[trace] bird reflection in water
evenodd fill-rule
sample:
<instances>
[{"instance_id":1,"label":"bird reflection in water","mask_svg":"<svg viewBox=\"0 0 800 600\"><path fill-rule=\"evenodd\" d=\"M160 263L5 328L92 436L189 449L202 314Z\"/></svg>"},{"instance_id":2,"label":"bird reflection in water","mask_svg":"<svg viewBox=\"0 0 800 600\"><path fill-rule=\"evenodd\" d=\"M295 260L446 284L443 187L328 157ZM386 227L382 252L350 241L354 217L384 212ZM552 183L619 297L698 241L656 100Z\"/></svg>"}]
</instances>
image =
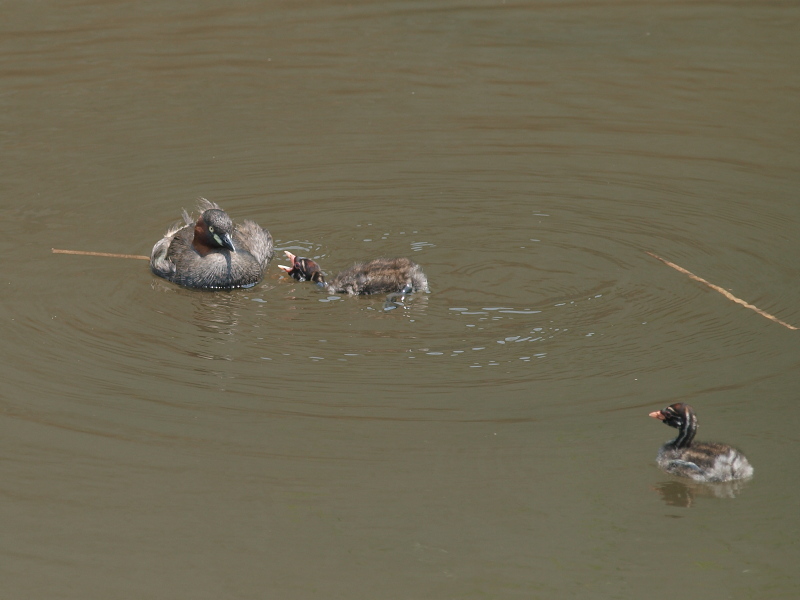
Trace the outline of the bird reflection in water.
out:
<instances>
[{"instance_id":1,"label":"bird reflection in water","mask_svg":"<svg viewBox=\"0 0 800 600\"><path fill-rule=\"evenodd\" d=\"M718 483L702 483L674 480L657 483L651 489L660 494L666 505L687 508L692 507L698 498L736 498L747 483L741 480Z\"/></svg>"}]
</instances>

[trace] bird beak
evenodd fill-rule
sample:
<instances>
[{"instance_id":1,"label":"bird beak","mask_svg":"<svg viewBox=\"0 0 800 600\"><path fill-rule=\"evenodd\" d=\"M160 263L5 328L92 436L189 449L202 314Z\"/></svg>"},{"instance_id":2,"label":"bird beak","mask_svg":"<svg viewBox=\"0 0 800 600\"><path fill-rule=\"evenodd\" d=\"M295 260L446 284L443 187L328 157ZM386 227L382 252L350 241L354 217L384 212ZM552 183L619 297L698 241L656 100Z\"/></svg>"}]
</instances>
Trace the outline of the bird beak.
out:
<instances>
[{"instance_id":1,"label":"bird beak","mask_svg":"<svg viewBox=\"0 0 800 600\"><path fill-rule=\"evenodd\" d=\"M236 252L236 249L231 238L229 234L226 233L221 236L215 233L214 236L215 240L219 243L220 246L225 247L229 249L234 252Z\"/></svg>"},{"instance_id":2,"label":"bird beak","mask_svg":"<svg viewBox=\"0 0 800 600\"><path fill-rule=\"evenodd\" d=\"M288 273L292 271L294 267L296 259L295 255L288 251L284 251L284 253L291 262L291 266L278 265L278 267Z\"/></svg>"},{"instance_id":3,"label":"bird beak","mask_svg":"<svg viewBox=\"0 0 800 600\"><path fill-rule=\"evenodd\" d=\"M656 412L649 413L649 417L656 418L660 420L665 420L665 417L661 411L654 411Z\"/></svg>"}]
</instances>

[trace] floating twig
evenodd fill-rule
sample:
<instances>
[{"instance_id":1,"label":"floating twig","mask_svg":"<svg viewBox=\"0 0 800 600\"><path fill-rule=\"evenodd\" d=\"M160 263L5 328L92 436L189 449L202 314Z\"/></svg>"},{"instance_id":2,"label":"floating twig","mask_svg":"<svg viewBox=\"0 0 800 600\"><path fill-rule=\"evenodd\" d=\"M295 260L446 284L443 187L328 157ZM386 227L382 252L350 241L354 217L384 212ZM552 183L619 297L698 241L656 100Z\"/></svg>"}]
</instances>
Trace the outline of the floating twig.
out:
<instances>
[{"instance_id":1,"label":"floating twig","mask_svg":"<svg viewBox=\"0 0 800 600\"><path fill-rule=\"evenodd\" d=\"M774 316L743 300L736 297L726 290L719 286L715 285L683 268L678 265L667 260L651 252L646 253L674 269L689 276L692 279L699 282L720 293L730 300L750 309L767 318L791 330L797 330L798 328L783 321Z\"/></svg>"},{"instance_id":2,"label":"floating twig","mask_svg":"<svg viewBox=\"0 0 800 600\"><path fill-rule=\"evenodd\" d=\"M61 254L81 255L94 256L117 258L133 259L146 260L150 260L150 257L142 255L121 254L74 250L69 250L52 248L52 253Z\"/></svg>"}]
</instances>

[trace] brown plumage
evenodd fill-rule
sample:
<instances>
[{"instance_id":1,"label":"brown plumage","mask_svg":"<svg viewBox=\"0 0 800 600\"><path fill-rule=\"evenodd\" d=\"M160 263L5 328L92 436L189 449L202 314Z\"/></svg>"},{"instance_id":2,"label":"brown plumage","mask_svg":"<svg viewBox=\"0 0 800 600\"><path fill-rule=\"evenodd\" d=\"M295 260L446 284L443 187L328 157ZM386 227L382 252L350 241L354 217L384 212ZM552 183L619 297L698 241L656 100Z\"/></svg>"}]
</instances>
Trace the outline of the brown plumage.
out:
<instances>
[{"instance_id":1,"label":"brown plumage","mask_svg":"<svg viewBox=\"0 0 800 600\"><path fill-rule=\"evenodd\" d=\"M407 258L380 258L365 262L360 262L341 272L327 282L317 263L310 259L298 257L285 250L286 256L291 260L291 266L278 266L297 281L313 281L330 292L353 295L364 295L384 293L408 293L429 291L427 279L420 266Z\"/></svg>"},{"instance_id":2,"label":"brown plumage","mask_svg":"<svg viewBox=\"0 0 800 600\"><path fill-rule=\"evenodd\" d=\"M152 272L159 276L186 287L209 289L228 289L252 286L259 282L274 253L270 232L247 219L240 225L235 225L227 214L217 204L201 198L199 202L200 216L195 222L184 210L184 223L173 226L153 248L150 261Z\"/></svg>"},{"instance_id":3,"label":"brown plumage","mask_svg":"<svg viewBox=\"0 0 800 600\"><path fill-rule=\"evenodd\" d=\"M649 416L660 420L669 426L680 430L677 437L663 445L657 456L657 464L668 473L688 477L696 481L707 482L720 482L750 478L754 469L740 451L726 444L694 442L697 426L697 419L692 408L685 403L676 403L661 410L650 413Z\"/></svg>"}]
</instances>

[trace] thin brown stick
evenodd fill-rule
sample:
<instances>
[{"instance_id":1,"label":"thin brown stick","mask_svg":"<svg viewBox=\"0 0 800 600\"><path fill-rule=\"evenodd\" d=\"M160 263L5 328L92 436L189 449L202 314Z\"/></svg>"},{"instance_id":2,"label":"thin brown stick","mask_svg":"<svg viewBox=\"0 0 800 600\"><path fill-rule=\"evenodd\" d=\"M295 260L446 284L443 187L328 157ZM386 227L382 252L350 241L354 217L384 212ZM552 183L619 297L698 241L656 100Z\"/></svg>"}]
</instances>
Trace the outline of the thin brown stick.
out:
<instances>
[{"instance_id":1,"label":"thin brown stick","mask_svg":"<svg viewBox=\"0 0 800 600\"><path fill-rule=\"evenodd\" d=\"M791 330L797 330L798 328L785 322L749 303L736 297L726 290L696 275L674 263L671 262L651 252L645 252L649 255L655 258L674 269L689 276L692 279L699 282L720 293L730 300L750 309L767 318Z\"/></svg>"},{"instance_id":2,"label":"thin brown stick","mask_svg":"<svg viewBox=\"0 0 800 600\"><path fill-rule=\"evenodd\" d=\"M70 250L51 248L52 252L58 254L84 255L91 256L132 259L146 260L150 260L150 257L142 255L121 254L98 252L74 250Z\"/></svg>"}]
</instances>

